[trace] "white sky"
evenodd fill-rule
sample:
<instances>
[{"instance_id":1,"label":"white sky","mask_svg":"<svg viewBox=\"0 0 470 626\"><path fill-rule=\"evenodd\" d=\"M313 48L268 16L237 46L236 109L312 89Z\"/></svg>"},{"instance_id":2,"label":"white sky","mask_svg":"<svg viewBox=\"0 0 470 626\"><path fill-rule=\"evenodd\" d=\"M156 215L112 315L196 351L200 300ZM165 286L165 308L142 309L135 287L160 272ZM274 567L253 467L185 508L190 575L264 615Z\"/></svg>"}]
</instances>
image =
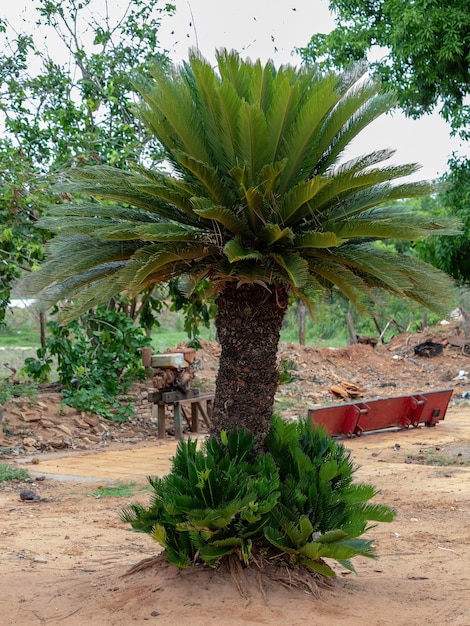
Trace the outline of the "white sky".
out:
<instances>
[{"instance_id":1,"label":"white sky","mask_svg":"<svg viewBox=\"0 0 470 626\"><path fill-rule=\"evenodd\" d=\"M234 48L245 56L266 60L271 57L277 64L286 63L297 64L300 58L293 53L293 48L305 46L315 32L327 32L335 25L328 11L328 0L172 0L176 7L176 15L164 18L160 34L161 45L169 52L171 58L177 62L185 58L190 47L197 47L208 59L213 58L213 51L218 47ZM356 144L355 153L359 154L382 148L393 148L398 150L392 162L399 163L419 162L423 167L413 178L433 178L445 172L447 160L454 151L470 156L470 145L462 146L458 139L450 138L448 125L435 113L417 120L409 120L397 111L392 115L383 116L362 133ZM0 13L19 26L21 17L28 14L35 0L16 0L1 9ZM109 6L126 5L125 0L108 0ZM92 6L104 6L107 0L93 0Z\"/></svg>"}]
</instances>

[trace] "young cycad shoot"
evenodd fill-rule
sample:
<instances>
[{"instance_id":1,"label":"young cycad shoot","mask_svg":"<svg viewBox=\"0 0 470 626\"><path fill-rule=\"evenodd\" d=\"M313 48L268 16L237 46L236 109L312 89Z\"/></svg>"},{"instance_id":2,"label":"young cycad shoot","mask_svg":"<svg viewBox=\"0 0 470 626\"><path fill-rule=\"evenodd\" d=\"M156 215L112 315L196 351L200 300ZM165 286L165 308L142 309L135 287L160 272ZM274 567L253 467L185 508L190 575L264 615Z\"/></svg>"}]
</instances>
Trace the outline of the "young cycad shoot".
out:
<instances>
[{"instance_id":1,"label":"young cycad shoot","mask_svg":"<svg viewBox=\"0 0 470 626\"><path fill-rule=\"evenodd\" d=\"M297 68L242 60L237 53L221 50L215 67L194 52L181 67L152 67L149 76L135 79L142 101L135 111L166 154L166 168L136 166L129 171L105 166L74 167L62 189L77 199L52 207L38 225L55 233L46 262L28 279L28 290L48 301L74 303L64 308L64 317L77 315L121 292L134 296L149 286L178 277L189 293L201 280L209 278L217 295L216 324L221 353L213 411L212 437L199 452L194 443L180 443L170 476L152 481L156 496L150 509L135 507L124 514L136 529L150 532L165 548L169 560L183 566L199 558L212 565L234 551L248 562L255 546L289 556L290 564L303 563L327 576L333 572L321 559L331 557L348 566L354 554L373 555L370 544L358 538L367 528L367 522L393 519L392 510L366 502L375 494L373 488L352 486L353 465L343 448L305 422L288 426L272 416L278 377L277 351L281 326L291 295L309 302L312 293L331 288L340 290L362 311L381 289L437 310L450 299L451 281L431 266L392 251L384 242L392 239L415 240L429 235L452 233L452 226L402 206L396 200L433 193L432 183L401 181L417 169L416 164L388 165L392 151L380 149L347 161L343 154L363 128L395 105L394 94L383 93L361 66L344 75L322 74L314 67Z\"/></svg>"}]
</instances>

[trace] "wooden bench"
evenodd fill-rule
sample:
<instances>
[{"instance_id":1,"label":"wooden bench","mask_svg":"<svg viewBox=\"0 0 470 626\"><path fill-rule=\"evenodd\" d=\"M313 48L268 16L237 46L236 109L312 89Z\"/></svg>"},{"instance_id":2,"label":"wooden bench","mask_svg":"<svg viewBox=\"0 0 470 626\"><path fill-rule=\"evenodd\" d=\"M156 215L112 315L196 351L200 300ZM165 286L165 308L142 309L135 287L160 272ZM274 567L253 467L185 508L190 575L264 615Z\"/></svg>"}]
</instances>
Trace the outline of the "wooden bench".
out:
<instances>
[{"instance_id":1,"label":"wooden bench","mask_svg":"<svg viewBox=\"0 0 470 626\"><path fill-rule=\"evenodd\" d=\"M182 418L184 417L192 433L198 433L198 424L200 415L209 430L211 426L212 404L214 397L214 392L204 393L200 394L197 389L184 393L177 391L166 391L149 392L148 399L152 404L152 417L157 420L158 428L158 439L164 439L166 435L165 421L166 419L166 408L173 405L174 423L174 434L176 439L181 439L182 435ZM186 409L189 404L190 408L190 414L187 413Z\"/></svg>"}]
</instances>

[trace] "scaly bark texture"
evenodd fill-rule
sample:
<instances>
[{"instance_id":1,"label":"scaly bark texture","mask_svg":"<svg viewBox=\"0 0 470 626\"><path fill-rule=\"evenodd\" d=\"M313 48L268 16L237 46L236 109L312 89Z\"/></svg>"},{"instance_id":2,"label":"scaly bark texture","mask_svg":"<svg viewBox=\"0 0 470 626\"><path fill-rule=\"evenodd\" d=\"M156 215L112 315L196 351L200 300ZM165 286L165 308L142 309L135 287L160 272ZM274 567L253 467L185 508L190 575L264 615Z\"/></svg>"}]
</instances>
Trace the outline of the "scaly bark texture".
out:
<instances>
[{"instance_id":1,"label":"scaly bark texture","mask_svg":"<svg viewBox=\"0 0 470 626\"><path fill-rule=\"evenodd\" d=\"M282 287L273 287L269 290L257 284L243 284L238 287L236 283L228 283L217 299L218 310L216 324L221 351L212 418L212 433L217 435L223 430L229 431L235 428L244 428L258 436L258 448L262 448L265 437L270 427L274 398L278 382L277 353L282 322L288 305L288 292Z\"/></svg>"}]
</instances>

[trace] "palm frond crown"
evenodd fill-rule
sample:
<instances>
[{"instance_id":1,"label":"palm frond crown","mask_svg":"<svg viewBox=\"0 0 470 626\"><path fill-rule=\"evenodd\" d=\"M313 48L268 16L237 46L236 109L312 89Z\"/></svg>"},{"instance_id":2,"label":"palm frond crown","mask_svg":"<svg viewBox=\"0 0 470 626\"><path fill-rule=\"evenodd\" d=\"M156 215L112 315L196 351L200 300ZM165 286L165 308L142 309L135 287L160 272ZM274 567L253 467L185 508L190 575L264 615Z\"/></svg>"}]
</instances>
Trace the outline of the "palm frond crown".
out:
<instances>
[{"instance_id":1,"label":"palm frond crown","mask_svg":"<svg viewBox=\"0 0 470 626\"><path fill-rule=\"evenodd\" d=\"M53 300L72 299L78 312L120 291L136 294L148 286L181 275L209 277L219 289L228 281L257 282L269 286L281 285L302 297L312 288L337 286L359 307L367 290L384 289L438 309L450 284L444 275L425 264L390 253L380 242L392 238L412 240L434 234L450 233L455 226L430 220L397 204L395 200L432 193L432 183L396 182L416 170L416 165L393 166L385 164L394 152L381 149L345 162L343 153L363 128L396 104L393 94L383 93L362 67L347 75L321 74L315 67L296 68L243 60L236 52L219 51L216 68L194 51L181 67L152 67L151 78L137 78L135 83L142 100L135 111L164 149L171 173L136 166L131 172L105 166L73 168L64 189L79 196L73 202L52 207L38 225L55 233L47 262L24 283L25 290Z\"/></svg>"}]
</instances>

